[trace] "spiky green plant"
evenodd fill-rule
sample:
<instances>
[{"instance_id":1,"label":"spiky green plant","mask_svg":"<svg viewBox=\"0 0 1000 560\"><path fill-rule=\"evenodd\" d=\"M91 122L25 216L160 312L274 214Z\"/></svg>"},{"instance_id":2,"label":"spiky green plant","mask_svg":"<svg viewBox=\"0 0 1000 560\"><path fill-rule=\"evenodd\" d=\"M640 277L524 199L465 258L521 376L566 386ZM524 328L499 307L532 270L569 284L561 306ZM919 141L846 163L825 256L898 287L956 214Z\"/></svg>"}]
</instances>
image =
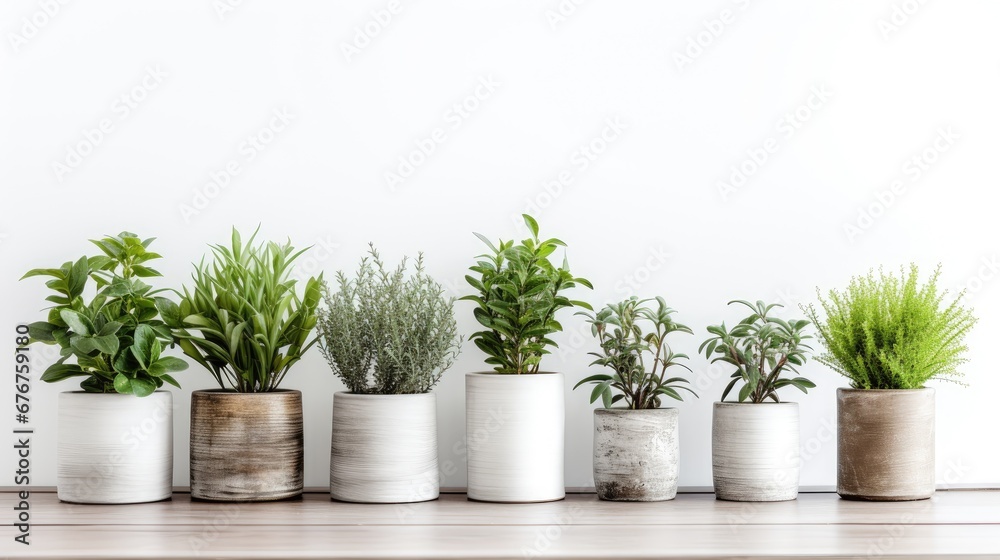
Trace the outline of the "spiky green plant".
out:
<instances>
[{"instance_id":1,"label":"spiky green plant","mask_svg":"<svg viewBox=\"0 0 1000 560\"><path fill-rule=\"evenodd\" d=\"M443 287L425 272L422 253L415 261L415 273L408 275L406 258L393 270L387 270L374 245L370 245L368 256L362 259L356 276L350 280L342 271L337 274L338 289L334 292L324 285L325 308L319 312L318 330L320 334L319 348L335 374L342 379L350 392L362 394L405 394L426 393L439 381L444 371L450 368L458 354L462 340L456 333L457 327L453 312L454 298L445 297Z\"/></svg>"},{"instance_id":2,"label":"spiky green plant","mask_svg":"<svg viewBox=\"0 0 1000 560\"><path fill-rule=\"evenodd\" d=\"M282 245L272 242L255 244L256 230L244 246L238 231L234 227L230 246L212 245L213 260L209 265L202 260L193 274L194 285L191 289L184 287L180 303L162 311L165 320L174 330L174 335L184 352L212 373L220 387L246 393L275 391L289 370L317 340L308 338L317 321L316 312L321 295L322 276L307 279L302 297L296 291L297 281L290 275L293 263L306 249L296 251L288 241Z\"/></svg>"},{"instance_id":3,"label":"spiky green plant","mask_svg":"<svg viewBox=\"0 0 1000 560\"><path fill-rule=\"evenodd\" d=\"M812 304L802 307L817 326L822 341L828 350L816 359L850 379L852 387L860 389L916 389L933 379L961 383L958 367L967 361L963 356L968 347L962 341L976 322L971 310L962 306L959 299L945 303L946 291L940 293L937 285L941 269L940 264L926 283L920 286L918 266L911 263L908 274L901 266L899 277L879 269L878 277L871 271L865 276L853 278L845 291L830 290L827 301L816 291L827 320L821 322L816 309Z\"/></svg>"}]
</instances>

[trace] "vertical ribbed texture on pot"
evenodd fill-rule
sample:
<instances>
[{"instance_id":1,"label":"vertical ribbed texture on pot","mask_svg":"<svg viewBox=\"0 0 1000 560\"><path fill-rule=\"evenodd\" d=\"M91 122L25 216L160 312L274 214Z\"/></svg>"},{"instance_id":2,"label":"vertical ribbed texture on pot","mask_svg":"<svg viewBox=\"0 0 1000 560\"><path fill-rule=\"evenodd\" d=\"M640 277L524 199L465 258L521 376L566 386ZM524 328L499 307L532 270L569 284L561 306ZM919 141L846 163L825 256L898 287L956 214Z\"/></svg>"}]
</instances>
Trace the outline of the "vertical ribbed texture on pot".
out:
<instances>
[{"instance_id":1,"label":"vertical ribbed texture on pot","mask_svg":"<svg viewBox=\"0 0 1000 560\"><path fill-rule=\"evenodd\" d=\"M660 501L672 499L676 496L679 465L679 410L669 408L642 410L616 409L598 409L594 411L594 475L596 491L600 499L622 501Z\"/></svg>"},{"instance_id":2,"label":"vertical ribbed texture on pot","mask_svg":"<svg viewBox=\"0 0 1000 560\"><path fill-rule=\"evenodd\" d=\"M935 491L935 394L933 389L927 388L908 390L863 390L840 388L837 392L838 436L838 492L843 498L880 501L897 501L929 498Z\"/></svg>"},{"instance_id":3,"label":"vertical ribbed texture on pot","mask_svg":"<svg viewBox=\"0 0 1000 560\"><path fill-rule=\"evenodd\" d=\"M59 393L58 402L58 432L57 489L59 499L67 502L98 504L121 504L157 501L169 498L172 492L173 455L172 394L165 391L158 391L142 399L131 395L76 392Z\"/></svg>"},{"instance_id":4,"label":"vertical ribbed texture on pot","mask_svg":"<svg viewBox=\"0 0 1000 560\"><path fill-rule=\"evenodd\" d=\"M565 385L562 373L514 374L471 373L466 375L466 441L468 453L468 498L475 500L494 502L537 502L559 500L565 497L564 472L564 434L565 424L564 401Z\"/></svg>"},{"instance_id":5,"label":"vertical ribbed texture on pot","mask_svg":"<svg viewBox=\"0 0 1000 560\"><path fill-rule=\"evenodd\" d=\"M433 393L402 395L369 395L341 392L334 394L330 478L331 498L342 501L370 503L398 503L428 501L439 497L436 398Z\"/></svg>"},{"instance_id":6,"label":"vertical ribbed texture on pot","mask_svg":"<svg viewBox=\"0 0 1000 560\"><path fill-rule=\"evenodd\" d=\"M303 421L301 392L283 390L264 393L237 393L214 390L193 392L191 406L190 471L192 498L205 500L241 502L277 500L301 495L303 486Z\"/></svg>"},{"instance_id":7,"label":"vertical ribbed texture on pot","mask_svg":"<svg viewBox=\"0 0 1000 560\"><path fill-rule=\"evenodd\" d=\"M716 403L713 412L712 438L713 478L717 499L737 501L779 501L796 499L798 490L800 462L799 411L797 403Z\"/></svg>"}]
</instances>

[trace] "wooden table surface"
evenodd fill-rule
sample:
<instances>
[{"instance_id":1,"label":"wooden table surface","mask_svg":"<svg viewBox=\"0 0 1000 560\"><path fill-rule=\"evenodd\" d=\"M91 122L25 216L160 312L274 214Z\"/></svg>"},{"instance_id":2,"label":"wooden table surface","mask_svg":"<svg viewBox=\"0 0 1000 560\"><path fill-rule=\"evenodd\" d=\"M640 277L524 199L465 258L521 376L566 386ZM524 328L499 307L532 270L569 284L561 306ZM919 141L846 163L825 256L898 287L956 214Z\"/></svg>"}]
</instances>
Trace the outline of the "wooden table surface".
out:
<instances>
[{"instance_id":1,"label":"wooden table surface","mask_svg":"<svg viewBox=\"0 0 1000 560\"><path fill-rule=\"evenodd\" d=\"M267 559L314 558L576 558L601 559L690 557L707 558L739 557L780 558L815 556L831 558L950 557L967 556L1000 558L1000 491L947 491L923 502L869 503L840 500L834 493L801 494L797 501L754 504L716 501L712 494L681 494L674 501L655 503L600 502L593 494L570 494L565 501L540 504L491 504L468 502L463 494L445 494L438 501L407 505L362 505L331 502L327 494L307 494L299 500L252 504L193 503L187 494L175 494L170 502L119 506L61 504L53 493L32 493L30 547L15 543L9 523L0 554L9 558L244 558ZM4 492L2 509L11 517L14 494Z\"/></svg>"}]
</instances>

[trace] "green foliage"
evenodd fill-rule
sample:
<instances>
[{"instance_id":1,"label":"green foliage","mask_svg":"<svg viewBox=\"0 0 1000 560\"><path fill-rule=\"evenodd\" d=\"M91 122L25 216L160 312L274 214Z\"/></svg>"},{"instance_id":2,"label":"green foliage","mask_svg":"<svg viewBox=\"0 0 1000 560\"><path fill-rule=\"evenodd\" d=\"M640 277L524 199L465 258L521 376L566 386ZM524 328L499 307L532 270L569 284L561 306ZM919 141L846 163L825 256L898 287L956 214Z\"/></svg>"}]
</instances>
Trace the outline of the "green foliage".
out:
<instances>
[{"instance_id":1,"label":"green foliage","mask_svg":"<svg viewBox=\"0 0 1000 560\"><path fill-rule=\"evenodd\" d=\"M45 284L56 293L45 298L56 305L49 309L47 320L28 325L31 341L59 345L60 359L45 370L41 380L54 383L72 377L85 377L80 386L86 392L131 394L141 397L151 394L165 383L180 386L170 373L185 370L189 365L181 359L161 355L164 346L172 343L171 332L159 318L162 307L173 302L155 295L160 292L143 282L140 278L161 277L160 273L144 264L161 256L147 249L154 239L143 240L129 232L92 241L104 255L81 258L75 262L64 263L60 268L30 270L22 279L37 276L52 277ZM82 297L89 281L95 282L97 293L87 304Z\"/></svg>"},{"instance_id":2,"label":"green foliage","mask_svg":"<svg viewBox=\"0 0 1000 560\"><path fill-rule=\"evenodd\" d=\"M451 367L459 352L462 339L456 333L457 327L453 312L454 298L445 298L442 286L425 273L422 253L417 257L415 274L406 275L408 259L404 258L395 270L387 270L374 245L370 245L369 256L362 259L356 277L350 280L341 272L337 273L338 289L335 293L324 285L325 309L319 312L320 349L335 374L341 378L351 392L369 394L403 394L426 393L438 382L443 372Z\"/></svg>"},{"instance_id":3,"label":"green foliage","mask_svg":"<svg viewBox=\"0 0 1000 560\"><path fill-rule=\"evenodd\" d=\"M600 365L611 369L614 373L592 375L578 382L574 389L586 383L594 384L590 400L591 404L600 397L606 409L623 400L629 409L651 409L659 407L664 396L683 401L678 389L685 390L698 397L689 387L686 379L679 377L667 377L667 369L675 365L691 370L677 360L688 356L673 352L665 338L672 332L692 333L690 328L674 321L671 316L675 311L667 306L663 297L656 297L658 307L654 309L644 304L650 301L632 297L621 302L608 305L597 313L581 312L592 326L592 334L600 341L602 353L589 353L597 358L591 365ZM643 334L642 323L651 327L651 332ZM647 368L646 357L651 358L651 367Z\"/></svg>"},{"instance_id":4,"label":"green foliage","mask_svg":"<svg viewBox=\"0 0 1000 560\"><path fill-rule=\"evenodd\" d=\"M554 266L548 259L558 247L565 247L565 243L555 237L542 241L538 236L538 224L530 215L522 216L532 236L516 244L512 241L501 241L496 246L482 234L475 234L490 248L490 253L479 256L476 265L469 268L479 276L466 275L466 280L478 293L460 298L476 302L475 317L486 330L476 332L471 337L479 348L488 355L486 363L493 365L498 373L537 373L542 356L549 353L548 347L558 346L548 336L562 330L562 325L555 320L556 311L575 306L593 310L587 302L570 300L561 293L579 284L592 289L591 283L585 279L571 276L565 256L561 267Z\"/></svg>"},{"instance_id":5,"label":"green foliage","mask_svg":"<svg viewBox=\"0 0 1000 560\"><path fill-rule=\"evenodd\" d=\"M961 306L957 299L946 306L943 300L947 292L939 293L937 283L940 273L939 265L926 284L920 287L917 265L911 263L908 274L901 268L899 277L879 271L878 278L870 270L867 276L853 278L845 292L830 290L828 301L819 296L820 303L827 317L826 322L821 322L813 305L803 308L816 325L827 351L816 359L852 380L852 387L862 389L914 389L923 387L928 380L936 379L960 383L961 373L956 368L967 361L962 356L967 349L963 339L976 322L971 310Z\"/></svg>"},{"instance_id":6,"label":"green foliage","mask_svg":"<svg viewBox=\"0 0 1000 560\"><path fill-rule=\"evenodd\" d=\"M244 247L238 231L234 227L230 246L212 245L214 261L207 265L203 259L193 274L194 286L190 289L184 287L180 305L171 305L162 309L163 315L185 353L211 372L220 386L244 393L275 391L289 370L317 340L307 340L317 321L316 311L321 295L322 276L307 279L302 298L296 292L297 281L290 276L292 264L306 249L297 252L288 241L282 245L272 242L255 245L256 230Z\"/></svg>"},{"instance_id":7,"label":"green foliage","mask_svg":"<svg viewBox=\"0 0 1000 560\"><path fill-rule=\"evenodd\" d=\"M805 393L816 385L804 377L782 378L782 373L786 370L798 373L796 367L804 364L811 348L802 341L813 337L802 333L810 323L804 319L787 321L767 315L774 307L783 307L778 304L767 305L759 300L754 304L739 299L728 304L738 303L751 309L752 313L730 330L726 329L725 324L707 327L708 332L714 335L703 342L699 349L714 363L720 361L734 365L736 369L721 398L723 402L732 389L742 380L743 385L739 392L739 402L763 403L768 398L778 403L777 390L788 385L796 387Z\"/></svg>"}]
</instances>

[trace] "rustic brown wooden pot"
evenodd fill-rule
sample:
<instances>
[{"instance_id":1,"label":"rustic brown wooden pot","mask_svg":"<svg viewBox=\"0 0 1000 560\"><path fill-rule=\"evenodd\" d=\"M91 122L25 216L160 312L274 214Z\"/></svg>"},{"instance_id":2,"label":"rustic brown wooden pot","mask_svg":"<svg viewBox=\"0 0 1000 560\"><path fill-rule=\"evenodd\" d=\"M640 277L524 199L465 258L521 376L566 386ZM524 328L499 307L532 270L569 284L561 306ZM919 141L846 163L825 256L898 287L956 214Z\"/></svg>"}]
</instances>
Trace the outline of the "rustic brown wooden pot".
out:
<instances>
[{"instance_id":1,"label":"rustic brown wooden pot","mask_svg":"<svg viewBox=\"0 0 1000 560\"><path fill-rule=\"evenodd\" d=\"M837 392L838 411L838 494L847 499L878 501L904 501L930 498L935 489L935 415L934 390L928 388L905 390L864 390L841 388Z\"/></svg>"},{"instance_id":2,"label":"rustic brown wooden pot","mask_svg":"<svg viewBox=\"0 0 1000 560\"><path fill-rule=\"evenodd\" d=\"M303 417L301 392L284 390L261 393L237 393L219 390L193 391L191 406L190 471L192 499L232 502L250 502L280 500L301 495L303 488Z\"/></svg>"}]
</instances>

